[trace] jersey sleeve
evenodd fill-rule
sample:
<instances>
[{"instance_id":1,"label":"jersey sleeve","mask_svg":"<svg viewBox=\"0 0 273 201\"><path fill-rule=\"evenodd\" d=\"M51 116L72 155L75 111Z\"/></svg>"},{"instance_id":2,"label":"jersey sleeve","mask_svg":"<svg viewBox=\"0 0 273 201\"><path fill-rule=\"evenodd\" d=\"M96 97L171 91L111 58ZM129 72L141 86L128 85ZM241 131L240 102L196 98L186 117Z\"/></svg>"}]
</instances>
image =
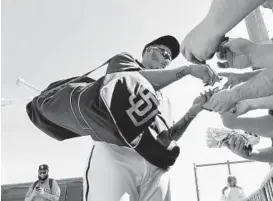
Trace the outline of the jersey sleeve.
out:
<instances>
[{"instance_id":1,"label":"jersey sleeve","mask_svg":"<svg viewBox=\"0 0 273 201\"><path fill-rule=\"evenodd\" d=\"M53 180L52 189L52 195L56 195L56 196L60 197L61 192L58 184L56 180Z\"/></svg>"},{"instance_id":2,"label":"jersey sleeve","mask_svg":"<svg viewBox=\"0 0 273 201\"><path fill-rule=\"evenodd\" d=\"M122 53L118 54L111 59L108 65L106 73L108 74L113 73L127 71L138 71L142 69L135 61L133 57L130 54L126 53Z\"/></svg>"}]
</instances>

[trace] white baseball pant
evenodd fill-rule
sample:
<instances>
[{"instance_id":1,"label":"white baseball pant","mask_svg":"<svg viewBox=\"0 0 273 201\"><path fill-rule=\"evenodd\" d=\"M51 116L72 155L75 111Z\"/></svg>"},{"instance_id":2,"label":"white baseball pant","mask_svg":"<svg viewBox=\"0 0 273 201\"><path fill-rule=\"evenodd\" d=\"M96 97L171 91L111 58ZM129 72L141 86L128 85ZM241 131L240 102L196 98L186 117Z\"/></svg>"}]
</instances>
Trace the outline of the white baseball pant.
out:
<instances>
[{"instance_id":1,"label":"white baseball pant","mask_svg":"<svg viewBox=\"0 0 273 201\"><path fill-rule=\"evenodd\" d=\"M84 182L84 189L83 193L84 201L171 201L169 176L168 172L153 165L147 161L133 149L127 147L123 147L102 142L94 142L85 171Z\"/></svg>"}]
</instances>

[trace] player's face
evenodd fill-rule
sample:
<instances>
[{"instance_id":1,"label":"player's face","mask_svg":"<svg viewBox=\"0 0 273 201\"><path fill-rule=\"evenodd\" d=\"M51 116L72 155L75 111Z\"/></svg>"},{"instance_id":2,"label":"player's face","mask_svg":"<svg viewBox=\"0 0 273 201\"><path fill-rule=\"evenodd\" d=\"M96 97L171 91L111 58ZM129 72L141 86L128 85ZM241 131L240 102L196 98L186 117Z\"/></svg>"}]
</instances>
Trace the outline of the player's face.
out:
<instances>
[{"instance_id":1,"label":"player's face","mask_svg":"<svg viewBox=\"0 0 273 201\"><path fill-rule=\"evenodd\" d=\"M38 173L39 177L43 179L44 178L48 175L48 171L46 170L39 170Z\"/></svg>"},{"instance_id":2,"label":"player's face","mask_svg":"<svg viewBox=\"0 0 273 201\"><path fill-rule=\"evenodd\" d=\"M165 46L161 45L157 45L155 46L151 46L147 48L143 56L143 60L146 60L146 63L148 63L148 67L152 69L162 69L168 66L171 62L172 61L171 52L169 48Z\"/></svg>"}]
</instances>

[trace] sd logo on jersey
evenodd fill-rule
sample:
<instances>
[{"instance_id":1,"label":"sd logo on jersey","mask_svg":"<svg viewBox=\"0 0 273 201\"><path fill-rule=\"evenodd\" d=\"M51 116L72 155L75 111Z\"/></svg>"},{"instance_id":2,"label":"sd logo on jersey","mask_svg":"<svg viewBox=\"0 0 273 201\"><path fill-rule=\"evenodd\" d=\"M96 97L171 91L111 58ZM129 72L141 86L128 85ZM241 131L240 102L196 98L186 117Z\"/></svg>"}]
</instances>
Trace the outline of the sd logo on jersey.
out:
<instances>
[{"instance_id":1,"label":"sd logo on jersey","mask_svg":"<svg viewBox=\"0 0 273 201\"><path fill-rule=\"evenodd\" d=\"M129 103L131 104L131 108L129 108L126 112L131 120L134 124L136 126L140 126L144 124L152 118L155 117L158 111L158 107L159 103L154 94L153 94L147 89L146 89L142 86L141 86L137 95L133 94L129 97Z\"/></svg>"}]
</instances>

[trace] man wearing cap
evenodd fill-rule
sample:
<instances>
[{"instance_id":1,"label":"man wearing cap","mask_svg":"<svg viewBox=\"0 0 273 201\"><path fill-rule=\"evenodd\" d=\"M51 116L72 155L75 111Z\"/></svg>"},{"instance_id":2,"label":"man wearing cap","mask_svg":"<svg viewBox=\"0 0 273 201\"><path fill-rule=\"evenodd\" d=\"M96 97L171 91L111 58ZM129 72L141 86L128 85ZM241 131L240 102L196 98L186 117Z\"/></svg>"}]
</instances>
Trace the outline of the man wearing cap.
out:
<instances>
[{"instance_id":1,"label":"man wearing cap","mask_svg":"<svg viewBox=\"0 0 273 201\"><path fill-rule=\"evenodd\" d=\"M170 104L159 90L170 84L189 74L197 78L201 79L204 83L212 85L219 80L217 74L211 70L209 66L205 65L192 65L169 69L164 69L179 55L179 42L172 36L167 35L159 38L147 44L143 49L141 62L137 61L129 53L122 53L115 56L109 61L103 87L102 85L100 93L105 105L110 102L106 109L102 113L111 112L111 117L115 120L115 124L119 128L108 126L104 126L104 131L110 132L108 142L100 141L95 141L91 151L85 172L84 181L84 194L83 196L85 201L134 201L138 200L145 201L170 201L170 187L168 171L170 167L174 164L180 150L176 142L183 134L190 123L201 110L201 106L211 97L212 92L207 92L196 98L192 106L184 116L174 125L170 113ZM107 121L111 123L111 119L104 118L102 125ZM184 93L180 89L177 93ZM108 97L109 92L113 95Z\"/></svg>"},{"instance_id":2,"label":"man wearing cap","mask_svg":"<svg viewBox=\"0 0 273 201\"><path fill-rule=\"evenodd\" d=\"M26 195L25 200L26 201L49 201L47 200L54 201L58 201L60 196L60 189L57 183L54 179L49 178L49 169L48 165L44 164L43 164L39 166L38 173L38 180L31 185Z\"/></svg>"}]
</instances>

